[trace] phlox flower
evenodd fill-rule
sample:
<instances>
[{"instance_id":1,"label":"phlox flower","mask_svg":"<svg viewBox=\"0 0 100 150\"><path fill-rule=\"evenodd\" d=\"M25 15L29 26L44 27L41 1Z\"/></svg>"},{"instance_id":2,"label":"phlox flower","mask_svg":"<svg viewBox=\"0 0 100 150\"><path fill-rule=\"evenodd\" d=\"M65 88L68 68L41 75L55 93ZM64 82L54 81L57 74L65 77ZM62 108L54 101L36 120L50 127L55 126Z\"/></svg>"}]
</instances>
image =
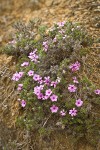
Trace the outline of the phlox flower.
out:
<instances>
[{"instance_id":1,"label":"phlox flower","mask_svg":"<svg viewBox=\"0 0 100 150\"><path fill-rule=\"evenodd\" d=\"M44 95L46 96L42 96L44 97L41 99L46 100L50 97L48 95Z\"/></svg>"},{"instance_id":2,"label":"phlox flower","mask_svg":"<svg viewBox=\"0 0 100 150\"><path fill-rule=\"evenodd\" d=\"M45 91L45 94L48 96L50 96L52 93L51 89L49 89Z\"/></svg>"},{"instance_id":3,"label":"phlox flower","mask_svg":"<svg viewBox=\"0 0 100 150\"><path fill-rule=\"evenodd\" d=\"M23 76L24 72L18 72L20 73L16 72L14 75L13 73L12 80L17 81Z\"/></svg>"},{"instance_id":4,"label":"phlox flower","mask_svg":"<svg viewBox=\"0 0 100 150\"><path fill-rule=\"evenodd\" d=\"M24 66L28 66L29 64L29 62L24 62L20 65L23 67Z\"/></svg>"},{"instance_id":5,"label":"phlox flower","mask_svg":"<svg viewBox=\"0 0 100 150\"><path fill-rule=\"evenodd\" d=\"M57 24L59 27L63 27L65 25L65 21L61 22L58 22Z\"/></svg>"},{"instance_id":6,"label":"phlox flower","mask_svg":"<svg viewBox=\"0 0 100 150\"><path fill-rule=\"evenodd\" d=\"M23 75L24 73L24 72L19 72L20 79Z\"/></svg>"},{"instance_id":7,"label":"phlox flower","mask_svg":"<svg viewBox=\"0 0 100 150\"><path fill-rule=\"evenodd\" d=\"M73 82L75 83L79 83L76 77L73 77Z\"/></svg>"},{"instance_id":8,"label":"phlox flower","mask_svg":"<svg viewBox=\"0 0 100 150\"><path fill-rule=\"evenodd\" d=\"M37 62L39 57L37 54L36 55L37 50L36 48L33 52L29 53L29 56L28 57L32 60L30 61Z\"/></svg>"},{"instance_id":9,"label":"phlox flower","mask_svg":"<svg viewBox=\"0 0 100 150\"><path fill-rule=\"evenodd\" d=\"M68 88L69 92L76 92L77 88L75 85L69 85Z\"/></svg>"},{"instance_id":10,"label":"phlox flower","mask_svg":"<svg viewBox=\"0 0 100 150\"><path fill-rule=\"evenodd\" d=\"M72 117L77 115L77 110L74 108L70 110L69 109L69 113Z\"/></svg>"},{"instance_id":11,"label":"phlox flower","mask_svg":"<svg viewBox=\"0 0 100 150\"><path fill-rule=\"evenodd\" d=\"M26 106L26 101L25 100L21 100L21 106L24 107Z\"/></svg>"},{"instance_id":12,"label":"phlox flower","mask_svg":"<svg viewBox=\"0 0 100 150\"><path fill-rule=\"evenodd\" d=\"M38 99L43 99L43 94L41 93L40 92L37 96Z\"/></svg>"},{"instance_id":13,"label":"phlox flower","mask_svg":"<svg viewBox=\"0 0 100 150\"><path fill-rule=\"evenodd\" d=\"M44 77L44 83L47 85L49 85L51 81L50 80L50 76L46 76L48 77Z\"/></svg>"},{"instance_id":14,"label":"phlox flower","mask_svg":"<svg viewBox=\"0 0 100 150\"><path fill-rule=\"evenodd\" d=\"M53 107L50 107L51 112L53 113L57 113L57 112L59 108L55 105L51 106Z\"/></svg>"},{"instance_id":15,"label":"phlox flower","mask_svg":"<svg viewBox=\"0 0 100 150\"><path fill-rule=\"evenodd\" d=\"M32 92L38 96L41 92L41 88L39 86L35 86L37 87L34 87L34 92Z\"/></svg>"},{"instance_id":16,"label":"phlox flower","mask_svg":"<svg viewBox=\"0 0 100 150\"><path fill-rule=\"evenodd\" d=\"M42 77L39 78L41 79L37 82L40 84L43 84L44 80L43 82Z\"/></svg>"},{"instance_id":17,"label":"phlox flower","mask_svg":"<svg viewBox=\"0 0 100 150\"><path fill-rule=\"evenodd\" d=\"M45 52L48 50L48 41L44 41L46 42L43 42L43 48Z\"/></svg>"},{"instance_id":18,"label":"phlox flower","mask_svg":"<svg viewBox=\"0 0 100 150\"><path fill-rule=\"evenodd\" d=\"M100 90L98 89L97 88L94 92L96 93L94 94L100 95Z\"/></svg>"},{"instance_id":19,"label":"phlox flower","mask_svg":"<svg viewBox=\"0 0 100 150\"><path fill-rule=\"evenodd\" d=\"M17 90L20 91L22 90L23 84L18 84L18 86Z\"/></svg>"},{"instance_id":20,"label":"phlox flower","mask_svg":"<svg viewBox=\"0 0 100 150\"><path fill-rule=\"evenodd\" d=\"M83 105L83 101L80 99L76 100L75 106L76 105L77 107L81 107Z\"/></svg>"},{"instance_id":21,"label":"phlox flower","mask_svg":"<svg viewBox=\"0 0 100 150\"><path fill-rule=\"evenodd\" d=\"M64 109L60 111L60 115L63 116L67 115L66 114L65 110Z\"/></svg>"},{"instance_id":22,"label":"phlox flower","mask_svg":"<svg viewBox=\"0 0 100 150\"><path fill-rule=\"evenodd\" d=\"M38 82L40 84L44 83L43 82L42 77L40 75Z\"/></svg>"},{"instance_id":23,"label":"phlox flower","mask_svg":"<svg viewBox=\"0 0 100 150\"><path fill-rule=\"evenodd\" d=\"M33 76L34 75L34 71L30 70L28 72L28 76Z\"/></svg>"},{"instance_id":24,"label":"phlox flower","mask_svg":"<svg viewBox=\"0 0 100 150\"><path fill-rule=\"evenodd\" d=\"M51 84L52 87L53 85L54 89L58 83L57 81L52 81Z\"/></svg>"},{"instance_id":25,"label":"phlox flower","mask_svg":"<svg viewBox=\"0 0 100 150\"><path fill-rule=\"evenodd\" d=\"M70 65L69 67L72 71L73 72L74 72L80 69L80 64L77 60L76 62Z\"/></svg>"},{"instance_id":26,"label":"phlox flower","mask_svg":"<svg viewBox=\"0 0 100 150\"><path fill-rule=\"evenodd\" d=\"M36 74L34 74L33 79L35 81L39 81L41 79L40 75Z\"/></svg>"},{"instance_id":27,"label":"phlox flower","mask_svg":"<svg viewBox=\"0 0 100 150\"><path fill-rule=\"evenodd\" d=\"M51 101L54 102L52 101L57 101L58 97L59 96L52 94L54 95L50 96Z\"/></svg>"}]
</instances>

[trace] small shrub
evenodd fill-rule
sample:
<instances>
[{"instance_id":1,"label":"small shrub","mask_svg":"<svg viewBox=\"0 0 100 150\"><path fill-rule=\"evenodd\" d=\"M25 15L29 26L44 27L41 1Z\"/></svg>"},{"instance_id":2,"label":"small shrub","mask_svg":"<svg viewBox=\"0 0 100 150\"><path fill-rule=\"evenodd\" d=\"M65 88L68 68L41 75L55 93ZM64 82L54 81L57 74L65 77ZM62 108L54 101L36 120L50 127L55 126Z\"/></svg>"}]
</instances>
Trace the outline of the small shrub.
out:
<instances>
[{"instance_id":1,"label":"small shrub","mask_svg":"<svg viewBox=\"0 0 100 150\"><path fill-rule=\"evenodd\" d=\"M88 47L91 43L90 38L82 28L78 25L74 23L68 22L61 22L56 24L50 29L46 30L43 26L36 29L39 35L38 41L36 38L36 35L32 36L31 30L26 28L28 27L22 28L23 25L17 27L18 31L17 35L18 39L16 39L16 44L13 45L14 50L13 51L20 57L17 72L13 75L12 80L16 81L19 99L18 99L21 106L23 112L23 116L19 116L19 120L23 120L21 122L26 128L30 129L37 129L40 131L44 131L43 129L44 127L49 128L66 128L68 132L73 134L73 136L82 138L89 130L88 124L87 122L93 118L91 108L91 100L100 96L100 90L96 88L94 84L86 77L82 77L81 73L83 69L82 55L85 56L88 51ZM14 45L18 45L15 48ZM22 35L20 38L20 34Z\"/></svg>"}]
</instances>

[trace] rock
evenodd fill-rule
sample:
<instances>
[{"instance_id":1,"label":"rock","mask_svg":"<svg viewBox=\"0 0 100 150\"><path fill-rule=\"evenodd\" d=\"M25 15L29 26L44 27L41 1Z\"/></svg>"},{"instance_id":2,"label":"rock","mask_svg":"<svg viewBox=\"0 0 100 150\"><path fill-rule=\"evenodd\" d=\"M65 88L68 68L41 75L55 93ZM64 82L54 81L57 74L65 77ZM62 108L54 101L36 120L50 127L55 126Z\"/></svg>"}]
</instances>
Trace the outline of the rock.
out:
<instances>
[{"instance_id":1,"label":"rock","mask_svg":"<svg viewBox=\"0 0 100 150\"><path fill-rule=\"evenodd\" d=\"M52 6L53 2L53 0L46 0L45 4L47 4L45 5L49 7Z\"/></svg>"}]
</instances>

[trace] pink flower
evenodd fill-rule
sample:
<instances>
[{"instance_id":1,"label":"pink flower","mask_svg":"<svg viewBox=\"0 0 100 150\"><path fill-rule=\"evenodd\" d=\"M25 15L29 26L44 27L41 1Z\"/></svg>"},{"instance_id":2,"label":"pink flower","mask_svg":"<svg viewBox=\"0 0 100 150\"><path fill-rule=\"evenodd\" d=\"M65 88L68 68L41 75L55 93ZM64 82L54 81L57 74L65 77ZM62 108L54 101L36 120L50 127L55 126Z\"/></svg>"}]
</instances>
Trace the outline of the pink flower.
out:
<instances>
[{"instance_id":1,"label":"pink flower","mask_svg":"<svg viewBox=\"0 0 100 150\"><path fill-rule=\"evenodd\" d=\"M24 100L21 101L21 106L24 107L26 106L26 101Z\"/></svg>"},{"instance_id":2,"label":"pink flower","mask_svg":"<svg viewBox=\"0 0 100 150\"><path fill-rule=\"evenodd\" d=\"M51 101L57 101L58 96L53 94L54 95L50 96Z\"/></svg>"},{"instance_id":3,"label":"pink flower","mask_svg":"<svg viewBox=\"0 0 100 150\"><path fill-rule=\"evenodd\" d=\"M57 113L57 112L59 108L55 105L51 106L53 107L50 107L51 112L53 113Z\"/></svg>"},{"instance_id":4,"label":"pink flower","mask_svg":"<svg viewBox=\"0 0 100 150\"><path fill-rule=\"evenodd\" d=\"M43 95L43 100L46 100L50 97L46 95L44 97Z\"/></svg>"},{"instance_id":5,"label":"pink flower","mask_svg":"<svg viewBox=\"0 0 100 150\"><path fill-rule=\"evenodd\" d=\"M65 25L65 21L61 22L58 22L57 24L59 27L63 27Z\"/></svg>"},{"instance_id":6,"label":"pink flower","mask_svg":"<svg viewBox=\"0 0 100 150\"><path fill-rule=\"evenodd\" d=\"M70 65L69 68L74 72L80 69L80 64L77 60L76 62Z\"/></svg>"},{"instance_id":7,"label":"pink flower","mask_svg":"<svg viewBox=\"0 0 100 150\"><path fill-rule=\"evenodd\" d=\"M65 110L61 110L60 113L61 116L65 116L66 114Z\"/></svg>"},{"instance_id":8,"label":"pink flower","mask_svg":"<svg viewBox=\"0 0 100 150\"><path fill-rule=\"evenodd\" d=\"M46 42L43 42L43 48L45 52L48 50L48 41L44 41Z\"/></svg>"},{"instance_id":9,"label":"pink flower","mask_svg":"<svg viewBox=\"0 0 100 150\"><path fill-rule=\"evenodd\" d=\"M22 90L23 84L18 84L18 86L17 90L20 91Z\"/></svg>"},{"instance_id":10,"label":"pink flower","mask_svg":"<svg viewBox=\"0 0 100 150\"><path fill-rule=\"evenodd\" d=\"M69 85L68 88L69 91L72 92L76 92L77 88L75 85Z\"/></svg>"},{"instance_id":11,"label":"pink flower","mask_svg":"<svg viewBox=\"0 0 100 150\"><path fill-rule=\"evenodd\" d=\"M73 77L73 82L75 83L79 83L76 77Z\"/></svg>"},{"instance_id":12,"label":"pink flower","mask_svg":"<svg viewBox=\"0 0 100 150\"><path fill-rule=\"evenodd\" d=\"M83 101L80 99L76 100L75 106L76 105L77 107L81 107L83 105Z\"/></svg>"},{"instance_id":13,"label":"pink flower","mask_svg":"<svg viewBox=\"0 0 100 150\"><path fill-rule=\"evenodd\" d=\"M36 48L33 52L29 53L29 56L28 57L32 60L30 61L37 62L38 58L39 58L37 54L36 55L37 50Z\"/></svg>"},{"instance_id":14,"label":"pink flower","mask_svg":"<svg viewBox=\"0 0 100 150\"><path fill-rule=\"evenodd\" d=\"M29 69L28 74L29 76L33 76L34 75L34 71L30 70Z\"/></svg>"},{"instance_id":15,"label":"pink flower","mask_svg":"<svg viewBox=\"0 0 100 150\"><path fill-rule=\"evenodd\" d=\"M23 84L18 84L19 87L23 87Z\"/></svg>"},{"instance_id":16,"label":"pink flower","mask_svg":"<svg viewBox=\"0 0 100 150\"><path fill-rule=\"evenodd\" d=\"M39 86L35 86L37 87L34 87L34 94L36 94L38 96L41 92L41 88Z\"/></svg>"},{"instance_id":17,"label":"pink flower","mask_svg":"<svg viewBox=\"0 0 100 150\"><path fill-rule=\"evenodd\" d=\"M48 77L44 77L44 83L47 85L49 85L51 81L50 80L50 76L46 76Z\"/></svg>"},{"instance_id":18,"label":"pink flower","mask_svg":"<svg viewBox=\"0 0 100 150\"><path fill-rule=\"evenodd\" d=\"M24 73L24 72L19 72L20 79L23 75Z\"/></svg>"},{"instance_id":19,"label":"pink flower","mask_svg":"<svg viewBox=\"0 0 100 150\"><path fill-rule=\"evenodd\" d=\"M20 87L18 87L17 90L20 91L23 89Z\"/></svg>"},{"instance_id":20,"label":"pink flower","mask_svg":"<svg viewBox=\"0 0 100 150\"><path fill-rule=\"evenodd\" d=\"M100 90L98 89L94 91L96 93L94 94L100 95Z\"/></svg>"},{"instance_id":21,"label":"pink flower","mask_svg":"<svg viewBox=\"0 0 100 150\"><path fill-rule=\"evenodd\" d=\"M77 115L77 111L74 107L72 110L69 110L69 114L72 116L76 116Z\"/></svg>"},{"instance_id":22,"label":"pink flower","mask_svg":"<svg viewBox=\"0 0 100 150\"><path fill-rule=\"evenodd\" d=\"M12 80L17 81L23 76L24 72L18 72L20 73L16 72L17 73L13 74Z\"/></svg>"},{"instance_id":23,"label":"pink flower","mask_svg":"<svg viewBox=\"0 0 100 150\"><path fill-rule=\"evenodd\" d=\"M43 99L43 94L41 93L39 93L37 98L39 99Z\"/></svg>"},{"instance_id":24,"label":"pink flower","mask_svg":"<svg viewBox=\"0 0 100 150\"><path fill-rule=\"evenodd\" d=\"M28 66L29 64L29 62L24 62L20 65L23 66Z\"/></svg>"},{"instance_id":25,"label":"pink flower","mask_svg":"<svg viewBox=\"0 0 100 150\"><path fill-rule=\"evenodd\" d=\"M35 81L39 81L41 77L39 76L41 75L35 74L34 73L33 80Z\"/></svg>"},{"instance_id":26,"label":"pink flower","mask_svg":"<svg viewBox=\"0 0 100 150\"><path fill-rule=\"evenodd\" d=\"M50 96L52 93L51 89L47 89L49 90L46 90L45 94L48 96Z\"/></svg>"},{"instance_id":27,"label":"pink flower","mask_svg":"<svg viewBox=\"0 0 100 150\"><path fill-rule=\"evenodd\" d=\"M52 81L51 84L52 87L53 85L54 89L58 83L57 81Z\"/></svg>"}]
</instances>

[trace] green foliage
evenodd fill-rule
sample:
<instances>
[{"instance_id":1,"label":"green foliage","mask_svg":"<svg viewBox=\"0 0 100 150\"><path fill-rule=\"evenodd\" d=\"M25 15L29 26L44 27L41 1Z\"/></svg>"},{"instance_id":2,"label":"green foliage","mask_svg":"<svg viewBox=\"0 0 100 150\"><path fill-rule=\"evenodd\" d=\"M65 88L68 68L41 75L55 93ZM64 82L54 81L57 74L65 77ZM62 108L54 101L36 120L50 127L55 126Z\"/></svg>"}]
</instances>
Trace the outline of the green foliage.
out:
<instances>
[{"instance_id":1,"label":"green foliage","mask_svg":"<svg viewBox=\"0 0 100 150\"><path fill-rule=\"evenodd\" d=\"M91 38L80 25L76 23L67 22L61 27L56 23L52 28L47 30L47 27L42 26L40 27L38 21L34 23L34 21L29 23L27 26L22 23L15 24L17 31L15 35L15 43L9 45L5 48L5 52L13 55L18 57L19 64L17 70L24 72L24 76L22 78L17 84L23 83L23 90L20 92L18 94L21 100L26 100L26 108L21 108L23 113L19 118L18 121L23 126L28 129L38 129L40 134L46 134L48 127L52 129L53 128L65 128L71 134L75 137L80 138L85 137L86 133L89 133L91 128L91 133L94 133L92 126L93 122L92 119L94 119L92 115L91 106L97 96L98 99L98 95L93 94L93 90L95 89L95 85L89 80L87 76L82 77L79 72L70 72L69 65L78 60L81 64L81 68L80 72L82 71L83 63L81 58L89 52L89 48L87 48L91 43ZM52 103L56 105L61 109L66 110L66 116L60 116L58 113L54 114L50 112L50 108L52 104L51 100L38 100L36 96L33 92L35 87L38 85L37 82L33 81L33 78L27 75L29 70L34 70L35 73L39 75L44 79L45 77L50 76L50 81L55 81L59 78L61 79L56 88L51 87L53 93L58 95L59 101ZM82 107L77 107L78 115L72 118L69 114L69 110L75 107L75 103L77 98L81 98L84 102ZM68 91L68 85L73 83L73 76L76 76L79 82L77 85L77 91L76 95ZM31 61L27 56L29 56L29 53L34 51L36 48L38 53L39 61L35 63ZM30 64L27 66L21 67L21 64L26 61ZM44 48L43 42L47 42L48 46L46 50ZM45 94L45 91L49 88L46 84L44 87L43 94ZM95 120L93 125L96 126ZM96 100L97 103L99 103L99 100Z\"/></svg>"}]
</instances>

